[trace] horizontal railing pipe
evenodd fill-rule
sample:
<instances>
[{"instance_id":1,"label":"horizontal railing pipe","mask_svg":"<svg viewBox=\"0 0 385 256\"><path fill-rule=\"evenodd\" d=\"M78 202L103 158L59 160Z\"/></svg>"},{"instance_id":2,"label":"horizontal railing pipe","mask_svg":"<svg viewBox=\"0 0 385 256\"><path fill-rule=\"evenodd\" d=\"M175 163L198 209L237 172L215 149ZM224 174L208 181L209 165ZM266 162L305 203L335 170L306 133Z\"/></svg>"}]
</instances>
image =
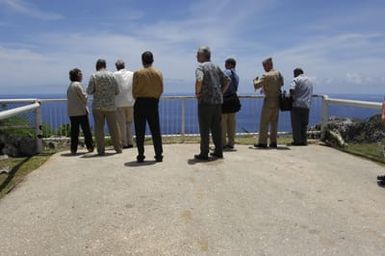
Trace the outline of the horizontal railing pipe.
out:
<instances>
[{"instance_id":1,"label":"horizontal railing pipe","mask_svg":"<svg viewBox=\"0 0 385 256\"><path fill-rule=\"evenodd\" d=\"M196 97L193 95L177 96L179 95L171 95L169 96L162 96L163 104L161 104L160 113L165 121L164 136L168 135L170 136L177 135L175 136L195 134L199 132L196 115L191 115L196 112L196 108L192 109L190 104L196 104ZM0 104L30 102L40 102L43 113L43 123L57 135L69 136L68 131L61 125L68 124L68 118L66 112L66 105L67 99L63 97L55 99L0 99ZM321 99L321 111L319 120L321 124L321 130L324 130L329 119L329 115L330 107L335 105L346 106L351 106L360 108L381 109L382 102L375 102L330 98L327 95L313 94L313 99ZM253 113L246 118L255 120L258 122L258 118L261 100L265 97L261 94L256 94L244 95L240 94L239 98L244 100L244 109ZM249 121L247 130L242 127L238 132L244 131L248 134L257 134L258 129L257 125L252 125ZM2 119L15 114L16 109L8 110L1 112ZM171 108L171 101L178 101L182 102L177 109ZM29 111L35 107L25 106L20 108ZM254 100L259 101L259 105L247 103ZM92 102L93 98L92 95L89 99L89 107ZM38 120L35 128L39 127L41 122ZM253 109L245 109L248 107ZM89 114L92 116L92 112Z\"/></svg>"},{"instance_id":2,"label":"horizontal railing pipe","mask_svg":"<svg viewBox=\"0 0 385 256\"><path fill-rule=\"evenodd\" d=\"M39 99L33 98L24 98L20 99L0 99L0 104L3 103L25 103L38 101L45 102L65 101L68 99L64 98ZM161 98L172 99L195 98L197 96L191 95L180 96L176 95L168 95L166 96L161 96ZM244 98L264 98L264 95L244 95L240 94L237 96ZM317 94L313 94L313 97L323 97L324 95Z\"/></svg>"},{"instance_id":3,"label":"horizontal railing pipe","mask_svg":"<svg viewBox=\"0 0 385 256\"><path fill-rule=\"evenodd\" d=\"M327 101L329 104L338 105L349 106L365 108L374 109L381 109L383 103L366 101L350 100L344 99L328 98Z\"/></svg>"},{"instance_id":4,"label":"horizontal railing pipe","mask_svg":"<svg viewBox=\"0 0 385 256\"><path fill-rule=\"evenodd\" d=\"M19 114L33 110L34 110L40 107L40 103L39 102L35 102L35 103L28 105L12 109L3 111L0 112L0 120L2 120Z\"/></svg>"},{"instance_id":5,"label":"horizontal railing pipe","mask_svg":"<svg viewBox=\"0 0 385 256\"><path fill-rule=\"evenodd\" d=\"M32 103L38 101L37 99L27 98L23 99L0 99L0 104L4 104L21 103Z\"/></svg>"}]
</instances>

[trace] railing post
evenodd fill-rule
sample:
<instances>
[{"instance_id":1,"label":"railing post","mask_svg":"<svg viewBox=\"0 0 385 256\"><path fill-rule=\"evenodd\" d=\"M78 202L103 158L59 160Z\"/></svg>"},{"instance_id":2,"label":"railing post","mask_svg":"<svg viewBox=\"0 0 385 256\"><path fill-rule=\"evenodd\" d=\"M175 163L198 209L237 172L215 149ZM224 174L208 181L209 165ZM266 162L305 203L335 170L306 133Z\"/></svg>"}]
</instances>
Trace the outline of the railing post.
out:
<instances>
[{"instance_id":1,"label":"railing post","mask_svg":"<svg viewBox=\"0 0 385 256\"><path fill-rule=\"evenodd\" d=\"M182 142L184 142L185 136L185 100L186 99L182 98L181 105L181 136Z\"/></svg>"},{"instance_id":2,"label":"railing post","mask_svg":"<svg viewBox=\"0 0 385 256\"><path fill-rule=\"evenodd\" d=\"M38 102L40 106L39 107L35 109L35 123L36 141L36 147L37 153L41 153L42 151L42 119L41 110L41 106L40 102L36 101L37 104Z\"/></svg>"},{"instance_id":3,"label":"railing post","mask_svg":"<svg viewBox=\"0 0 385 256\"><path fill-rule=\"evenodd\" d=\"M325 135L327 123L329 119L329 108L328 97L327 95L323 95L322 98L322 105L321 122L321 139L322 141L325 137Z\"/></svg>"}]
</instances>

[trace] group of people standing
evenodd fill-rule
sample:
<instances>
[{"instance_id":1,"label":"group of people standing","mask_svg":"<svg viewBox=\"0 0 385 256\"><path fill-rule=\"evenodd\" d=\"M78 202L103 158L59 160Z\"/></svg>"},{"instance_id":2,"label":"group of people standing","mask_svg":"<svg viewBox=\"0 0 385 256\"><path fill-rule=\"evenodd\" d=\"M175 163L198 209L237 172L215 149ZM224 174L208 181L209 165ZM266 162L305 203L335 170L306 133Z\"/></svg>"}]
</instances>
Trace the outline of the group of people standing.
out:
<instances>
[{"instance_id":1,"label":"group of people standing","mask_svg":"<svg viewBox=\"0 0 385 256\"><path fill-rule=\"evenodd\" d=\"M142 54L142 60L143 68L135 72L128 71L125 67L124 61L118 60L115 64L117 71L113 73L107 70L106 65L106 61L102 59L97 60L96 65L96 72L91 75L86 92L83 88L82 83L82 74L80 70L76 68L69 72L71 82L67 91L68 113L71 123L71 153L76 155L78 146L79 126L83 131L85 139L85 144L89 152L94 152L94 144L91 133L88 117L87 94L93 95L92 112L94 117L96 146L99 155L105 155L105 141L104 127L106 121L110 133L112 145L117 153L122 153L122 148L133 148L132 124L135 124L136 145L138 150L137 162L143 162L145 158L144 151L145 125L148 122L152 135L155 152L155 160L161 162L163 158L163 152L158 110L160 96L163 92L163 77L161 72L152 66L154 60L152 52L147 51Z\"/></svg>"},{"instance_id":2,"label":"group of people standing","mask_svg":"<svg viewBox=\"0 0 385 256\"><path fill-rule=\"evenodd\" d=\"M82 86L82 72L76 68L69 72L70 84L67 91L68 105L68 113L71 123L71 153L76 154L78 145L79 127L83 130L86 146L89 152L94 152L94 146L88 118L87 94L93 95L92 109L95 125L95 136L98 155L105 155L104 132L104 126L106 120L110 132L112 145L117 153L121 153L123 148L133 148L132 123L135 127L136 145L138 151L137 162L143 162L145 158L144 151L144 143L146 122L148 123L152 136L156 161L161 162L163 158L163 152L159 118L159 99L163 92L163 77L161 72L152 66L154 60L152 52L147 51L142 54L143 68L135 72L127 71L124 61L118 60L115 64L117 71L113 73L107 70L105 60L99 59L96 64L96 73L91 75L86 92ZM199 64L195 72L196 79L195 86L195 92L198 104L198 117L200 136L200 152L193 157L198 160L208 160L210 156L216 158L223 158L223 149L234 149L236 126L236 114L240 109L240 103L237 94L239 83L239 77L236 71L236 61L233 57L226 60L224 71L218 66L211 62L211 53L210 48L205 46L198 49L196 58ZM270 126L270 148L277 148L277 132L279 109L279 100L283 83L283 78L280 72L273 69L273 59L269 58L261 62L266 72L261 78L257 77L253 80L254 89L260 89L265 96L260 117L259 141L254 146L258 148L267 148L268 132ZM291 116L293 131L293 145L307 145L306 134L313 86L309 78L305 76L302 69L298 68L294 70L294 78L290 85L290 90L293 100L293 108L291 112ZM210 132L214 146L213 152L209 153Z\"/></svg>"},{"instance_id":3,"label":"group of people standing","mask_svg":"<svg viewBox=\"0 0 385 256\"><path fill-rule=\"evenodd\" d=\"M236 127L236 112L240 109L224 113L224 107L227 98L234 98L233 95L236 95L239 83L239 77L235 71L236 61L231 58L226 60L225 65L226 69L224 72L217 66L211 62L211 53L209 47L200 47L197 53L197 59L200 64L196 70L196 96L198 100L198 115L201 141L200 144L200 153L194 156L197 160L208 160L209 156L209 134L211 130L214 149L210 156L217 158L223 158L223 149L232 149L234 146L234 139ZM257 148L268 148L268 137L270 137L269 148L277 148L277 135L280 106L280 98L284 81L283 77L279 71L274 69L272 58L267 58L262 63L265 73L260 78L256 77L253 81L255 90L260 89L262 94L264 94L264 99L260 117L260 122L258 143L253 145ZM294 78L290 84L290 93L292 100L291 121L293 132L293 141L290 145L302 146L307 145L307 127L309 120L309 112L311 104L313 89L313 85L310 79L306 76L301 68L294 69ZM226 134L228 140L226 143ZM237 101L233 101L235 105Z\"/></svg>"},{"instance_id":4,"label":"group of people standing","mask_svg":"<svg viewBox=\"0 0 385 256\"><path fill-rule=\"evenodd\" d=\"M262 63L265 73L261 78L257 77L252 81L255 89L261 89L261 93L264 93L264 100L260 118L259 142L253 146L258 148L267 148L268 132L270 125L270 148L277 148L277 132L278 126L280 98L282 91L281 87L284 85L284 81L283 77L279 71L274 69L272 58L267 58ZM290 84L290 96L292 100L291 119L293 141L290 145L303 146L307 145L307 128L309 121L309 113L312 99L313 89L312 81L308 77L304 75L304 72L300 67L293 70L294 78Z\"/></svg>"}]
</instances>

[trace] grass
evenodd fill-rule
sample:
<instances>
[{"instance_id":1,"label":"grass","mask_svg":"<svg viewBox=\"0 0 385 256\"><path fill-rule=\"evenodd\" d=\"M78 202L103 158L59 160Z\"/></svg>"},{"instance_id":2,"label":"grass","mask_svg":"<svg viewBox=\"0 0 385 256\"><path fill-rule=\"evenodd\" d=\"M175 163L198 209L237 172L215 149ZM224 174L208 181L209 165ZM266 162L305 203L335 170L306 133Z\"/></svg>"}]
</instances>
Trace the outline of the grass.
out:
<instances>
[{"instance_id":1,"label":"grass","mask_svg":"<svg viewBox=\"0 0 385 256\"><path fill-rule=\"evenodd\" d=\"M7 173L0 173L0 198L7 194L21 182L22 182L25 176L33 171L39 167L46 162L53 153L53 152L49 153L45 153L30 157L25 157L11 158L0 160L0 169L5 168L11 170Z\"/></svg>"},{"instance_id":2,"label":"grass","mask_svg":"<svg viewBox=\"0 0 385 256\"><path fill-rule=\"evenodd\" d=\"M382 148L383 147L376 143L363 143L359 144L350 144L346 147L340 150L358 156L366 158L377 162L384 163L385 163L385 160Z\"/></svg>"}]
</instances>

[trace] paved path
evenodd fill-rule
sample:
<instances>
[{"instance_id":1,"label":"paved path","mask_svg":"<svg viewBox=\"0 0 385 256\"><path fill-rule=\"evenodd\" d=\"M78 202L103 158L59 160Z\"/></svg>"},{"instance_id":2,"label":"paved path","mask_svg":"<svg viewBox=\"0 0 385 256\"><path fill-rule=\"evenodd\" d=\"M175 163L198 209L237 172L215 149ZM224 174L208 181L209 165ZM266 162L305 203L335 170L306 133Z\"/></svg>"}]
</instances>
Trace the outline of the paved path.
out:
<instances>
[{"instance_id":1,"label":"paved path","mask_svg":"<svg viewBox=\"0 0 385 256\"><path fill-rule=\"evenodd\" d=\"M126 150L121 154L111 154L104 157L97 157L93 154L85 154L73 157L60 153L51 158L46 164L28 176L22 184L0 201L0 255L72 255L308 255L385 255L385 189L376 185L376 175L385 172L384 168L372 162L325 147L316 145L277 150L258 150L243 146L237 146L237 151L225 153L225 159L203 163L192 160L192 156L198 149L199 145L165 145L164 163L146 162L140 166L135 163L135 149ZM153 156L153 149L146 146L147 156Z\"/></svg>"}]
</instances>

